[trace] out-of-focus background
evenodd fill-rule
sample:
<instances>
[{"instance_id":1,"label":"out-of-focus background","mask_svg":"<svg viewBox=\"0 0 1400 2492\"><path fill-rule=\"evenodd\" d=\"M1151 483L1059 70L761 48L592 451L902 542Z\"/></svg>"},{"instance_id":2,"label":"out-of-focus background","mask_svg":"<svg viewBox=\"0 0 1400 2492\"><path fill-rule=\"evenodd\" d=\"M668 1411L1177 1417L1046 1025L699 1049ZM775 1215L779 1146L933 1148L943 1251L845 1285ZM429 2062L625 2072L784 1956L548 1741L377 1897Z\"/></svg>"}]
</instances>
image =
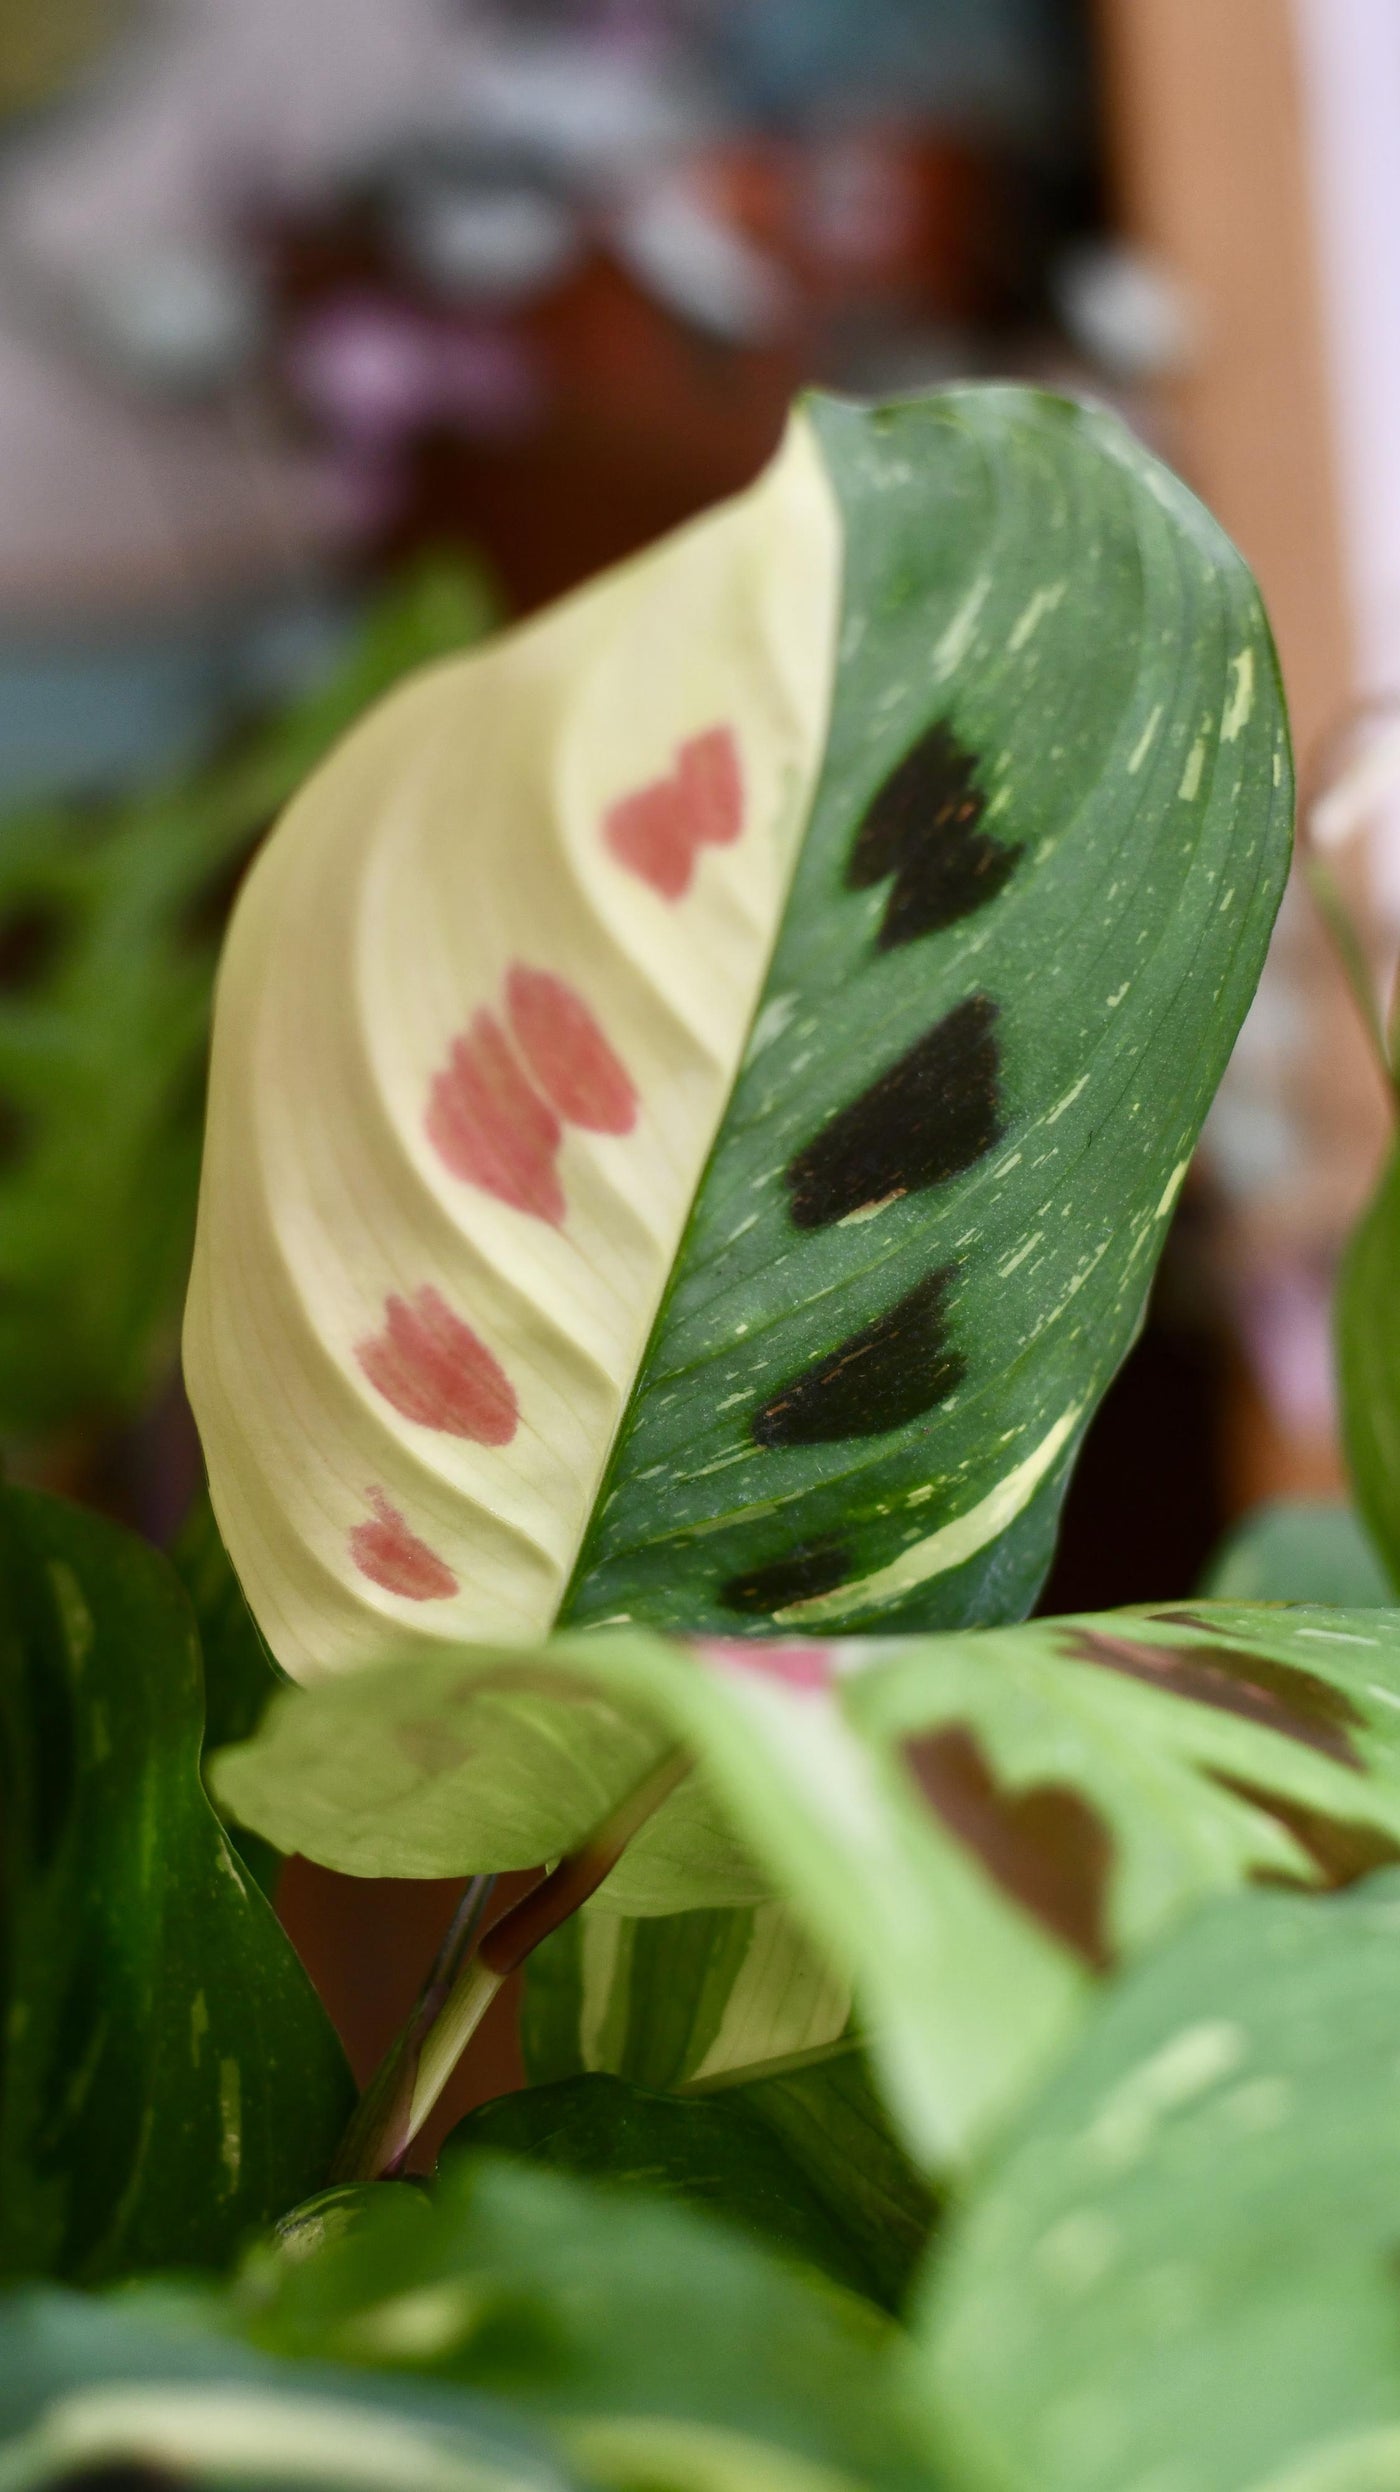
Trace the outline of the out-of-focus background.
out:
<instances>
[{"instance_id":1,"label":"out-of-focus background","mask_svg":"<svg viewBox=\"0 0 1400 2492\"><path fill-rule=\"evenodd\" d=\"M1111 400L1207 499L1260 574L1282 649L1307 806L1383 977L1400 945L1400 8L1371 0L501 0L0 0L0 1431L12 1471L75 1491L168 1539L198 1477L173 1359L197 1165L209 986L227 906L266 823L342 723L403 668L535 606L755 475L805 380L867 395L989 375L1026 378ZM1382 1088L1313 907L1297 887L1181 1209L1145 1332L1089 1440L1048 1602L1059 1609L1183 1593L1230 1521L1278 1494L1342 1494L1328 1335L1336 1255L1374 1176L1386 1131ZM359 1974L377 1901L304 1877L283 1904L363 2060L388 2012Z\"/></svg>"}]
</instances>

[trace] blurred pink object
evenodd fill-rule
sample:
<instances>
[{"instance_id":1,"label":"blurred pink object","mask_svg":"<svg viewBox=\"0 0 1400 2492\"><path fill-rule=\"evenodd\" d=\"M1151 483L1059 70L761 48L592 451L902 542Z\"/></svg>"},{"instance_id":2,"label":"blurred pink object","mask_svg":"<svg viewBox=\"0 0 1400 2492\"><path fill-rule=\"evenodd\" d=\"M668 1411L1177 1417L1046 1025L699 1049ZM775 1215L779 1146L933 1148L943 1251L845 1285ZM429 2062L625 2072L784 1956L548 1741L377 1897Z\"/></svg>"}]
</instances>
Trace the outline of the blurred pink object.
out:
<instances>
[{"instance_id":1,"label":"blurred pink object","mask_svg":"<svg viewBox=\"0 0 1400 2492\"><path fill-rule=\"evenodd\" d=\"M522 340L486 325L436 322L412 310L368 294L334 300L318 308L297 327L286 353L287 380L300 403L329 432L362 449L392 450L434 424L478 435L514 433L534 420L543 407L544 391L530 351Z\"/></svg>"},{"instance_id":2,"label":"blurred pink object","mask_svg":"<svg viewBox=\"0 0 1400 2492\"><path fill-rule=\"evenodd\" d=\"M1333 1276L1330 1270L1291 1260L1255 1269L1241 1276L1238 1298L1239 1321L1248 1356L1272 1413L1285 1428L1298 1434L1314 1436L1332 1432L1337 1424L1332 1323Z\"/></svg>"}]
</instances>

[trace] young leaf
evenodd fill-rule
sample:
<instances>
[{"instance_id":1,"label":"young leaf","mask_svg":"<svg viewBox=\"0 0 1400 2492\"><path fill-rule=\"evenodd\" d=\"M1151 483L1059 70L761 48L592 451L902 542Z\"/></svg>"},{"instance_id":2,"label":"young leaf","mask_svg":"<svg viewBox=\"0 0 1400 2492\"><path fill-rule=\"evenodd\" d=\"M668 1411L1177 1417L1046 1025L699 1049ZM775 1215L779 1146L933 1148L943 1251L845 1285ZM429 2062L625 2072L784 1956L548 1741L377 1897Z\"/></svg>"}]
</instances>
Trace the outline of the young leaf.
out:
<instances>
[{"instance_id":1,"label":"young leaf","mask_svg":"<svg viewBox=\"0 0 1400 2492\"><path fill-rule=\"evenodd\" d=\"M743 1909L691 1911L638 1920L598 1908L568 1921L528 1960L520 2032L527 2076L536 2085L594 2071L611 2073L658 2092L729 2082L847 2048L851 2001L849 1984L837 1976L788 1910L771 1902Z\"/></svg>"},{"instance_id":2,"label":"young leaf","mask_svg":"<svg viewBox=\"0 0 1400 2492\"><path fill-rule=\"evenodd\" d=\"M1292 775L1273 651L1249 574L1198 504L1109 417L1037 393L997 387L873 408L806 400L774 465L748 494L479 655L416 681L365 724L303 792L251 878L225 956L186 1364L222 1532L276 1657L297 1677L454 1641L534 1641L553 1623L636 1622L734 1634L984 1622L1024 1613L1043 1574L1072 1452L1131 1337L1196 1133L1255 981L1287 864Z\"/></svg>"},{"instance_id":3,"label":"young leaf","mask_svg":"<svg viewBox=\"0 0 1400 2492\"><path fill-rule=\"evenodd\" d=\"M1395 1586L1400 1587L1400 1305L1395 1280L1400 1268L1400 1150L1395 1151L1370 1206L1351 1238L1339 1281L1337 1303L1337 1346L1343 1432L1351 1475L1360 1511Z\"/></svg>"},{"instance_id":4,"label":"young leaf","mask_svg":"<svg viewBox=\"0 0 1400 2492\"><path fill-rule=\"evenodd\" d=\"M552 2451L545 2436L464 2392L322 2365L292 2365L211 2333L217 2306L166 2292L146 2310L139 2299L123 2307L52 2289L12 2294L0 2307L0 2479L9 2491L163 2492L161 2487L238 2486L240 2491L373 2492L579 2492L580 2477Z\"/></svg>"},{"instance_id":5,"label":"young leaf","mask_svg":"<svg viewBox=\"0 0 1400 2492\"><path fill-rule=\"evenodd\" d=\"M360 2213L310 2256L252 2261L242 2298L247 2331L259 2345L292 2357L405 2369L482 2392L550 2425L561 2449L595 2481L627 2487L694 2483L699 2492L818 2492L835 2484L933 2489L909 2426L901 2376L904 2342L871 2305L760 2250L714 2218L628 2185L599 2186L507 2160L448 2155L430 2197L392 2187L364 2190Z\"/></svg>"},{"instance_id":6,"label":"young leaf","mask_svg":"<svg viewBox=\"0 0 1400 2492\"><path fill-rule=\"evenodd\" d=\"M200 1785L200 1658L186 1599L164 1559L106 1522L33 1493L0 1491L0 1880L5 2054L0 2080L0 2275L46 2273L88 2282L157 2265L212 2265L324 2175L354 2096L333 2031L268 1906L234 1859Z\"/></svg>"},{"instance_id":7,"label":"young leaf","mask_svg":"<svg viewBox=\"0 0 1400 2492\"><path fill-rule=\"evenodd\" d=\"M1352 1608L1393 1607L1395 1598L1372 1542L1355 1511L1348 1505L1286 1500L1272 1503L1251 1513L1229 1535L1214 1556L1200 1587L1203 1598L1236 1602L1288 1602Z\"/></svg>"},{"instance_id":8,"label":"young leaf","mask_svg":"<svg viewBox=\"0 0 1400 2492\"><path fill-rule=\"evenodd\" d=\"M559 1637L536 1656L477 1648L410 1657L276 1698L255 1741L215 1761L215 1785L232 1811L278 1844L358 1874L443 1875L528 1865L572 1851L679 1742L698 1765L642 1828L598 1894L602 1910L645 1915L782 1898L853 1991L882 2089L915 2156L935 2171L974 2142L1040 2072L1086 2005L1096 1978L1199 1898L1255 1875L1337 1886L1400 1854L1400 1614L1196 1605L929 1638L685 1645L638 1632Z\"/></svg>"},{"instance_id":9,"label":"young leaf","mask_svg":"<svg viewBox=\"0 0 1400 2492\"><path fill-rule=\"evenodd\" d=\"M1396 2070L1400 2057L1400 1878L1392 1870L1333 1902L1257 1896L1216 1903L1112 1991L1071 2058L1024 2117L980 2185L939 2271L926 2322L929 2372L956 2481L980 2492L1122 2492L1126 2485L1189 2484L1223 2492L1376 2492L1400 2478L1400 2360L1395 2243L1400 2236L1400 2171L1394 2154Z\"/></svg>"}]
</instances>

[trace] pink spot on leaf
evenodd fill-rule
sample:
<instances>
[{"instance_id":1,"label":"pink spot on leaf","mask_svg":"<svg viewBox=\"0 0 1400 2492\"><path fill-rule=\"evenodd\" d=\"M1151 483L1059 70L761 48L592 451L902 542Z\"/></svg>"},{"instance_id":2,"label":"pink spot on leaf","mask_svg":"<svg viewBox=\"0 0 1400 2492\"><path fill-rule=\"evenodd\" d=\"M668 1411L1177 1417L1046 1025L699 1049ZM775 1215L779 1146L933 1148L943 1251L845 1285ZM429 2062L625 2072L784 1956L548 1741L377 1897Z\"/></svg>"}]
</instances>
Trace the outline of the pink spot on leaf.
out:
<instances>
[{"instance_id":1,"label":"pink spot on leaf","mask_svg":"<svg viewBox=\"0 0 1400 2492\"><path fill-rule=\"evenodd\" d=\"M390 1593L416 1602L451 1598L459 1589L457 1578L432 1549L412 1532L405 1520L380 1489L372 1488L366 1494L375 1518L355 1526L349 1536L350 1553L357 1567L366 1577Z\"/></svg>"},{"instance_id":2,"label":"pink spot on leaf","mask_svg":"<svg viewBox=\"0 0 1400 2492\"><path fill-rule=\"evenodd\" d=\"M410 1303L394 1295L387 1300L384 1330L356 1344L356 1356L366 1377L395 1409L412 1421L486 1446L502 1446L512 1441L518 1422L518 1402L508 1377L490 1350L431 1287L422 1287Z\"/></svg>"},{"instance_id":3,"label":"pink spot on leaf","mask_svg":"<svg viewBox=\"0 0 1400 2492\"><path fill-rule=\"evenodd\" d=\"M744 789L737 743L730 727L715 727L681 744L671 773L616 801L604 816L604 837L615 858L669 901L682 898L691 884L698 850L705 845L721 846L735 843L743 830Z\"/></svg>"},{"instance_id":4,"label":"pink spot on leaf","mask_svg":"<svg viewBox=\"0 0 1400 2492\"><path fill-rule=\"evenodd\" d=\"M779 1642L773 1641L705 1638L696 1640L696 1646L710 1661L739 1672L772 1679L791 1688L806 1692L828 1690L836 1674L831 1648L821 1643L806 1641Z\"/></svg>"},{"instance_id":5,"label":"pink spot on leaf","mask_svg":"<svg viewBox=\"0 0 1400 2492\"><path fill-rule=\"evenodd\" d=\"M511 968L507 984L507 1005L511 1032L536 1081L561 1117L574 1125L598 1132L623 1136L636 1124L637 1094L628 1074L585 1003L562 979L517 963Z\"/></svg>"},{"instance_id":6,"label":"pink spot on leaf","mask_svg":"<svg viewBox=\"0 0 1400 2492\"><path fill-rule=\"evenodd\" d=\"M564 1218L565 1198L554 1162L562 1135L558 1117L527 1080L495 1016L482 1010L476 1014L466 1035L453 1041L447 1066L433 1078L426 1120L427 1134L449 1171L516 1208L559 1226Z\"/></svg>"}]
</instances>

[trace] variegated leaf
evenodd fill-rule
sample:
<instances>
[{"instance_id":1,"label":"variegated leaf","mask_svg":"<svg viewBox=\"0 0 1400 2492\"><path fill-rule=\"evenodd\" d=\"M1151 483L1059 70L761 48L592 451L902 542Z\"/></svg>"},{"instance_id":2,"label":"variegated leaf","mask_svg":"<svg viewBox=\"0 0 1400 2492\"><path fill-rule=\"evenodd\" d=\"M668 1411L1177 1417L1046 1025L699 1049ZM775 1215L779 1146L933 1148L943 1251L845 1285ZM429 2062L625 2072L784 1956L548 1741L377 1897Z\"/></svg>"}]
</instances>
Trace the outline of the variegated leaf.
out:
<instances>
[{"instance_id":1,"label":"variegated leaf","mask_svg":"<svg viewBox=\"0 0 1400 2492\"><path fill-rule=\"evenodd\" d=\"M681 1644L640 1632L562 1636L531 1658L485 1647L407 1657L276 1698L254 1742L225 1752L214 1771L223 1802L273 1842L358 1874L437 1875L527 1865L571 1850L679 1742L699 1766L636 1836L598 1896L599 1912L648 1915L782 1898L853 1995L876 2070L910 2147L933 2170L967 2149L1055 2052L1105 1971L1144 1945L1195 1899L1254 1878L1339 1886L1400 1854L1400 1614L1199 1604L1185 1611L1134 1611L941 1638Z\"/></svg>"},{"instance_id":2,"label":"variegated leaf","mask_svg":"<svg viewBox=\"0 0 1400 2492\"><path fill-rule=\"evenodd\" d=\"M1131 1337L1199 1124L1255 981L1287 861L1292 779L1273 651L1249 574L1198 504L1108 417L1041 394L990 388L869 409L813 398L752 492L483 652L420 678L369 719L309 785L266 851L240 906L220 985L205 1182L185 1354L220 1524L263 1632L295 1676L460 1641L531 1642L555 1623L635 1622L736 1634L986 1622L1024 1614L1043 1572L1072 1452Z\"/></svg>"}]
</instances>

